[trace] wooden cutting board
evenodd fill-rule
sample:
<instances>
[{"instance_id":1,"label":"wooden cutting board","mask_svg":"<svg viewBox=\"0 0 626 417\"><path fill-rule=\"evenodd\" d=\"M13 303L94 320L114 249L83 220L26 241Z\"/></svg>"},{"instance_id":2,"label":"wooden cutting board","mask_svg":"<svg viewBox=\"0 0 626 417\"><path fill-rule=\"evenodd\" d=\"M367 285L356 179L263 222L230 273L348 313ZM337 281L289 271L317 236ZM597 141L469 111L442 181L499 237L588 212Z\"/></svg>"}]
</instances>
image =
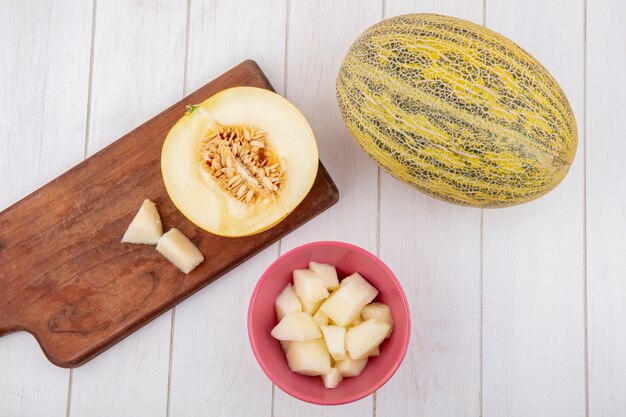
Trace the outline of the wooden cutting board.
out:
<instances>
[{"instance_id":1,"label":"wooden cutting board","mask_svg":"<svg viewBox=\"0 0 626 417\"><path fill-rule=\"evenodd\" d=\"M0 213L0 335L22 330L33 334L50 362L62 367L73 367L81 365L225 273L331 206L338 200L338 191L321 162L314 186L304 201L283 221L268 231L250 237L230 238L215 236L197 228L178 211L167 196L160 172L160 154L163 141L170 128L184 114L186 105L200 102L226 88L245 85L273 89L255 62L245 61L17 203ZM157 203L165 230L176 226L193 240L205 256L205 261L188 275L183 274L158 254L153 246L121 244L120 239L145 197Z\"/></svg>"}]
</instances>

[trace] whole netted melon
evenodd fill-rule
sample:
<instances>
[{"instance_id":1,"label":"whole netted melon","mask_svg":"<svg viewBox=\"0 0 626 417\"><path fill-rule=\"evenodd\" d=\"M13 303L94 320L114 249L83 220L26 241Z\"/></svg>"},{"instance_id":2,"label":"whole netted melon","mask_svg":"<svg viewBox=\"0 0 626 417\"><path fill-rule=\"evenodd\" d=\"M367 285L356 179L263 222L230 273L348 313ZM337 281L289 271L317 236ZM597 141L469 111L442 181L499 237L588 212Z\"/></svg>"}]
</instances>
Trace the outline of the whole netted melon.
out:
<instances>
[{"instance_id":1,"label":"whole netted melon","mask_svg":"<svg viewBox=\"0 0 626 417\"><path fill-rule=\"evenodd\" d=\"M336 85L339 108L350 131L363 150L385 170L400 180L434 197L457 204L480 207L506 207L529 201L546 194L562 181L573 161L577 146L577 127L569 102L556 81L538 61L507 38L483 27L457 18L430 14L415 14L390 18L369 28L352 45L340 69Z\"/></svg>"}]
</instances>

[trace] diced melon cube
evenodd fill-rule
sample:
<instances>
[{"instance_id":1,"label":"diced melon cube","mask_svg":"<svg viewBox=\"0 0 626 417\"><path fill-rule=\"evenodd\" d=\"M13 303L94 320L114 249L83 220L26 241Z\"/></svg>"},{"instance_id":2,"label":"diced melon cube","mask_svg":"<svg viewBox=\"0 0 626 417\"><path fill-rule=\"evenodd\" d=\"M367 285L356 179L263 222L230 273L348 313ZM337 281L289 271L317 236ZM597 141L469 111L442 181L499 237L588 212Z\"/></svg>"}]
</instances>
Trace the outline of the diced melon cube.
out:
<instances>
[{"instance_id":1,"label":"diced melon cube","mask_svg":"<svg viewBox=\"0 0 626 417\"><path fill-rule=\"evenodd\" d=\"M360 360L356 360L348 358L347 360L337 361L335 365L343 377L354 377L360 375L367 364L368 360L367 358Z\"/></svg>"},{"instance_id":2,"label":"diced melon cube","mask_svg":"<svg viewBox=\"0 0 626 417\"><path fill-rule=\"evenodd\" d=\"M322 311L318 310L317 310L313 316L313 318L316 322L318 325L323 326L328 325L329 321L329 318Z\"/></svg>"},{"instance_id":3,"label":"diced melon cube","mask_svg":"<svg viewBox=\"0 0 626 417\"><path fill-rule=\"evenodd\" d=\"M381 322L376 319L369 319L354 327L349 328L346 334L346 347L350 357L355 360L367 358L371 352L375 350L385 338L391 326L389 324Z\"/></svg>"},{"instance_id":4,"label":"diced melon cube","mask_svg":"<svg viewBox=\"0 0 626 417\"><path fill-rule=\"evenodd\" d=\"M285 340L280 340L280 343L283 350L286 353L289 348L290 344L293 342Z\"/></svg>"},{"instance_id":5,"label":"diced melon cube","mask_svg":"<svg viewBox=\"0 0 626 417\"><path fill-rule=\"evenodd\" d=\"M377 348L373 350L369 355L369 357L376 357L380 355L380 351L379 347L375 347Z\"/></svg>"},{"instance_id":6,"label":"diced melon cube","mask_svg":"<svg viewBox=\"0 0 626 417\"><path fill-rule=\"evenodd\" d=\"M331 368L331 370L327 373L323 375L322 376L323 381L326 388L336 388L343 379L343 376L342 376L340 371L336 368Z\"/></svg>"},{"instance_id":7,"label":"diced melon cube","mask_svg":"<svg viewBox=\"0 0 626 417\"><path fill-rule=\"evenodd\" d=\"M305 375L323 375L329 373L331 369L330 356L322 338L305 341L292 341L286 354L289 368L293 371Z\"/></svg>"},{"instance_id":8,"label":"diced melon cube","mask_svg":"<svg viewBox=\"0 0 626 417\"><path fill-rule=\"evenodd\" d=\"M329 352L334 360L343 360L347 358L345 343L346 331L345 327L335 326L319 326L323 334L325 342Z\"/></svg>"},{"instance_id":9,"label":"diced melon cube","mask_svg":"<svg viewBox=\"0 0 626 417\"><path fill-rule=\"evenodd\" d=\"M318 310L320 306L323 302L324 300L311 301L300 299L300 301L302 305L303 312L305 312L313 316Z\"/></svg>"},{"instance_id":10,"label":"diced melon cube","mask_svg":"<svg viewBox=\"0 0 626 417\"><path fill-rule=\"evenodd\" d=\"M315 273L323 279L326 288L331 290L336 288L339 284L336 268L334 266L327 264L315 262L309 262L309 269Z\"/></svg>"},{"instance_id":11,"label":"diced melon cube","mask_svg":"<svg viewBox=\"0 0 626 417\"><path fill-rule=\"evenodd\" d=\"M281 292L275 301L275 308L279 322L284 317L289 314L302 311L302 307L300 302L291 284L287 284L285 288Z\"/></svg>"},{"instance_id":12,"label":"diced melon cube","mask_svg":"<svg viewBox=\"0 0 626 417\"><path fill-rule=\"evenodd\" d=\"M182 232L175 228L173 228L161 236L157 243L156 250L160 253L184 273L189 273L205 259L202 254L190 239L188 239Z\"/></svg>"},{"instance_id":13,"label":"diced melon cube","mask_svg":"<svg viewBox=\"0 0 626 417\"><path fill-rule=\"evenodd\" d=\"M361 314L362 308L373 300L379 292L358 273L355 273L350 276L342 280L338 288L334 291L332 295L325 300L320 307L320 310L326 314L334 323L340 326L345 326L357 319Z\"/></svg>"},{"instance_id":14,"label":"diced melon cube","mask_svg":"<svg viewBox=\"0 0 626 417\"><path fill-rule=\"evenodd\" d=\"M293 271L294 289L301 301L311 303L325 299L329 294L321 277L307 269L302 269Z\"/></svg>"},{"instance_id":15,"label":"diced melon cube","mask_svg":"<svg viewBox=\"0 0 626 417\"><path fill-rule=\"evenodd\" d=\"M363 320L360 317L358 318L351 323L350 324L351 327L355 326L360 324Z\"/></svg>"},{"instance_id":16,"label":"diced melon cube","mask_svg":"<svg viewBox=\"0 0 626 417\"><path fill-rule=\"evenodd\" d=\"M297 312L285 316L271 331L271 335L278 340L301 341L305 341L313 339L321 338L322 334L318 325L309 314L302 312Z\"/></svg>"},{"instance_id":17,"label":"diced melon cube","mask_svg":"<svg viewBox=\"0 0 626 417\"><path fill-rule=\"evenodd\" d=\"M383 303L378 302L374 302L365 306L362 311L362 316L364 320L372 319L376 319L380 321L388 324L391 326L386 338L390 337L393 327L393 320L391 312L389 306Z\"/></svg>"},{"instance_id":18,"label":"diced melon cube","mask_svg":"<svg viewBox=\"0 0 626 417\"><path fill-rule=\"evenodd\" d=\"M125 243L146 244L156 244L163 234L163 230L161 220L155 204L146 198L128 227L121 241Z\"/></svg>"}]
</instances>

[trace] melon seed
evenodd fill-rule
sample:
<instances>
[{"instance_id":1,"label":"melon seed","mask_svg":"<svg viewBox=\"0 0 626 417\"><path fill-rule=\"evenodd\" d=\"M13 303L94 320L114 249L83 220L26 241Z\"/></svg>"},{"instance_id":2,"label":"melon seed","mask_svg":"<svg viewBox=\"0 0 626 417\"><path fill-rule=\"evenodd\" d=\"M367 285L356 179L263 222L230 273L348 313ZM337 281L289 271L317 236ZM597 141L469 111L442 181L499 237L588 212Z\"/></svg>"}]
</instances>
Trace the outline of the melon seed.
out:
<instances>
[{"instance_id":1,"label":"melon seed","mask_svg":"<svg viewBox=\"0 0 626 417\"><path fill-rule=\"evenodd\" d=\"M286 163L282 157L279 161L274 160L271 149L266 141L266 132L247 126L240 127L228 126L222 126L207 136L200 153L204 167L217 181L226 192L246 204L251 204L265 200L269 196L272 201L276 201L284 179ZM262 199L256 198L258 193L265 195Z\"/></svg>"}]
</instances>

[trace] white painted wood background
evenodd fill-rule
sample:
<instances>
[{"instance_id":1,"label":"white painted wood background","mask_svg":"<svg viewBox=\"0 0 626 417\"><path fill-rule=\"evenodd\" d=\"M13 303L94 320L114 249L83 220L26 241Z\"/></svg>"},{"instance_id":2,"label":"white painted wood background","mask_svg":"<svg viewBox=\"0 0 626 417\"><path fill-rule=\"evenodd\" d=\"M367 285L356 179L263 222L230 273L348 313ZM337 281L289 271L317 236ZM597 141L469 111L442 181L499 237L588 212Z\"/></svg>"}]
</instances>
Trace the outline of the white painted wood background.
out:
<instances>
[{"instance_id":1,"label":"white painted wood background","mask_svg":"<svg viewBox=\"0 0 626 417\"><path fill-rule=\"evenodd\" d=\"M626 146L626 3L622 0L247 0L54 0L0 0L0 210L15 202L245 58L256 59L276 89L302 109L317 134L321 158L342 191L339 204L79 369L70 371L49 365L32 337L20 332L0 338L0 417L131 416L349 416L626 417L626 185ZM576 161L564 183L541 200L510 209L480 210L449 205L415 192L378 170L351 142L335 105L334 80L343 55L358 33L384 17L417 12L435 12L453 15L485 25L513 39L539 59L552 72L567 93L577 117L580 141ZM248 299L258 276L280 253L301 244L320 239L345 240L376 252L399 275L411 304L413 319L412 338L408 354L398 373L377 393L356 403L337 407L312 406L294 399L274 388L254 361L247 340L245 322Z\"/></svg>"}]
</instances>

